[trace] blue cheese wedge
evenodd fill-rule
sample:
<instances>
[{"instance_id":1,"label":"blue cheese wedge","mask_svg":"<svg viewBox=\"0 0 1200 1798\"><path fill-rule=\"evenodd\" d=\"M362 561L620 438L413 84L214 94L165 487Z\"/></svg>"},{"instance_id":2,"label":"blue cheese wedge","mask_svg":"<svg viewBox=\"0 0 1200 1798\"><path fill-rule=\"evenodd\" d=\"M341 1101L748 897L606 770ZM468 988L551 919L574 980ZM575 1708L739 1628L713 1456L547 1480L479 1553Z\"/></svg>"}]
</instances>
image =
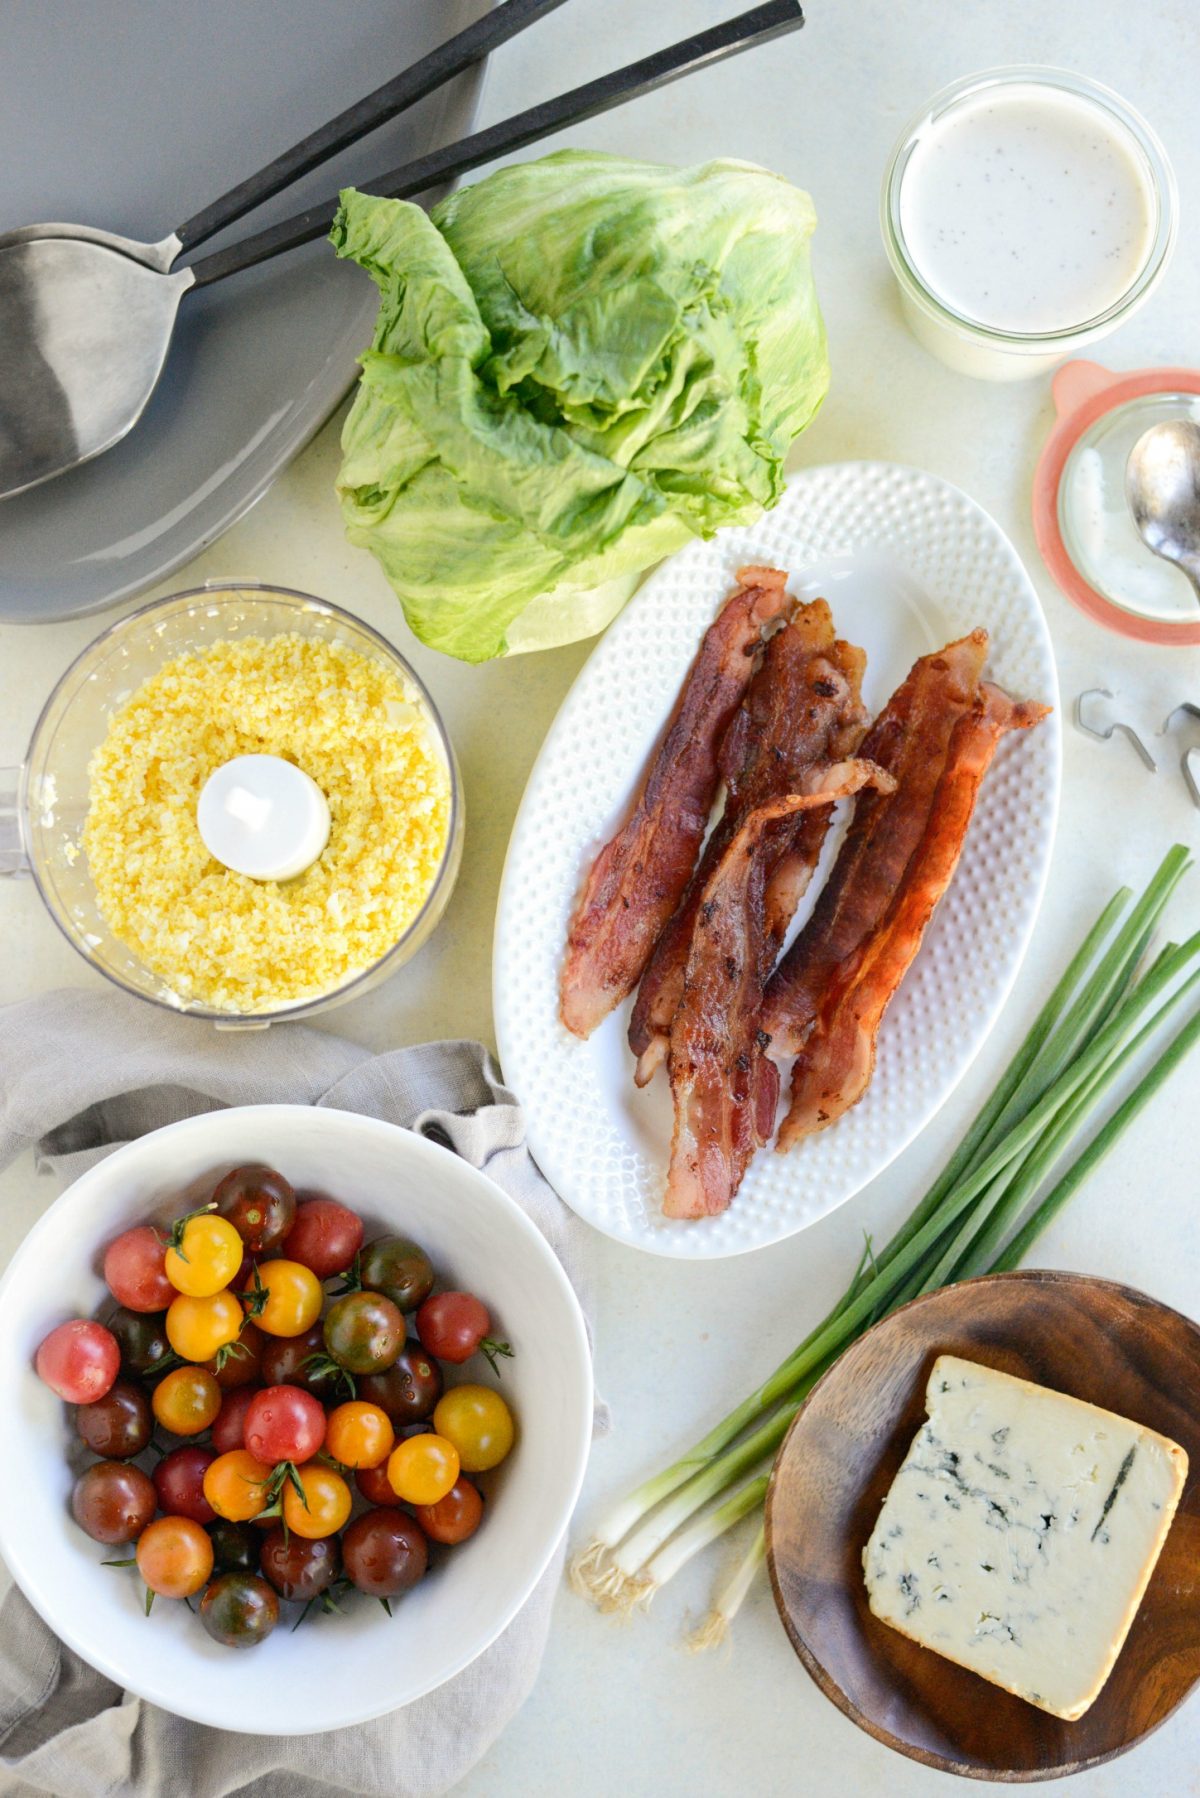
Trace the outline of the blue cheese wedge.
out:
<instances>
[{"instance_id":1,"label":"blue cheese wedge","mask_svg":"<svg viewBox=\"0 0 1200 1798\"><path fill-rule=\"evenodd\" d=\"M943 1354L934 1364L926 1395L927 1416L893 1482L862 1557L872 1614L917 1642L1060 1718L1073 1721L1084 1714L1102 1689L1125 1640L1161 1550L1187 1475L1187 1455L1174 1441L1105 1410L958 1357Z\"/></svg>"}]
</instances>

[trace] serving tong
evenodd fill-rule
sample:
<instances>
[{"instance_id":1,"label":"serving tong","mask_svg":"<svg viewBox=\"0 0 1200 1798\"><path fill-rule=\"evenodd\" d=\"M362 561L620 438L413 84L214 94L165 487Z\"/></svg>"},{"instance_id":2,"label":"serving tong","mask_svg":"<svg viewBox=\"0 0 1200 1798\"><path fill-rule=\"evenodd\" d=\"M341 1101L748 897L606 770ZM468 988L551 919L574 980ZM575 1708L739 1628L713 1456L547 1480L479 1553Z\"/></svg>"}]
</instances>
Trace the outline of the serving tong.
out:
<instances>
[{"instance_id":1,"label":"serving tong","mask_svg":"<svg viewBox=\"0 0 1200 1798\"><path fill-rule=\"evenodd\" d=\"M1101 742L1109 742L1116 732L1122 734L1131 744L1150 773L1158 772L1157 761L1141 736L1130 724L1120 719L1111 720L1104 728L1089 720L1085 708L1092 699L1099 697L1111 700L1115 697L1111 690L1099 687L1080 692L1075 703L1075 723L1082 732ZM1200 744L1193 743L1183 750L1180 762L1180 769L1193 804L1200 810L1200 782L1191 759L1200 755ZM1170 734L1181 715L1200 721L1200 705L1185 700L1175 706L1165 719L1157 735L1162 738Z\"/></svg>"},{"instance_id":2,"label":"serving tong","mask_svg":"<svg viewBox=\"0 0 1200 1798\"><path fill-rule=\"evenodd\" d=\"M83 225L53 223L27 226L0 235L0 499L12 496L93 458L120 441L140 419L165 365L179 305L188 291L212 284L326 234L338 206L337 195L178 269L178 259L386 121L393 118L561 4L562 0L507 0L153 244ZM408 199L694 71L796 29L805 23L799 0L766 0L725 22L380 175L365 185L382 196Z\"/></svg>"}]
</instances>

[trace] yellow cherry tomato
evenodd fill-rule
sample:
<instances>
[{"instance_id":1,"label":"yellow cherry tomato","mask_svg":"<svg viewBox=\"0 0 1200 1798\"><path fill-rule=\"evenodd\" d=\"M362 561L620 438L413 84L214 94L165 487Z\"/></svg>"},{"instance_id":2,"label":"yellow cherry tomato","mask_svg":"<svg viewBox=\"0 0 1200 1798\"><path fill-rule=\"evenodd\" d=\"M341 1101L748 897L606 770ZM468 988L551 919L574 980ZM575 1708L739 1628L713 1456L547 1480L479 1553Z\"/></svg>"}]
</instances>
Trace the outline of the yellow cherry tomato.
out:
<instances>
[{"instance_id":1,"label":"yellow cherry tomato","mask_svg":"<svg viewBox=\"0 0 1200 1798\"><path fill-rule=\"evenodd\" d=\"M387 1463L388 1480L399 1499L414 1505L434 1505L447 1495L459 1477L460 1457L454 1445L440 1435L425 1433L407 1438L396 1446Z\"/></svg>"},{"instance_id":2,"label":"yellow cherry tomato","mask_svg":"<svg viewBox=\"0 0 1200 1798\"><path fill-rule=\"evenodd\" d=\"M247 1310L261 1331L276 1337L289 1338L301 1335L315 1323L320 1315L325 1296L323 1287L311 1269L295 1261L276 1259L260 1264L243 1289Z\"/></svg>"},{"instance_id":3,"label":"yellow cherry tomato","mask_svg":"<svg viewBox=\"0 0 1200 1798\"><path fill-rule=\"evenodd\" d=\"M393 1425L381 1406L358 1400L340 1404L328 1414L325 1448L336 1461L353 1469L378 1467L386 1460L393 1447L395 1436Z\"/></svg>"},{"instance_id":4,"label":"yellow cherry tomato","mask_svg":"<svg viewBox=\"0 0 1200 1798\"><path fill-rule=\"evenodd\" d=\"M228 1286L239 1270L245 1251L242 1240L234 1226L226 1219L216 1215L202 1214L188 1219L183 1226L178 1247L168 1247L164 1259L164 1269L172 1285L181 1293L196 1297L211 1296Z\"/></svg>"},{"instance_id":5,"label":"yellow cherry tomato","mask_svg":"<svg viewBox=\"0 0 1200 1798\"><path fill-rule=\"evenodd\" d=\"M306 1539L319 1539L332 1535L342 1528L349 1516L352 1504L352 1494L345 1480L333 1470L318 1463L309 1463L297 1470L304 1497L300 1496L290 1479L285 1479L282 1496L283 1521L287 1529Z\"/></svg>"},{"instance_id":6,"label":"yellow cherry tomato","mask_svg":"<svg viewBox=\"0 0 1200 1798\"><path fill-rule=\"evenodd\" d=\"M224 1290L203 1298L180 1294L167 1309L165 1329L171 1347L184 1361L203 1362L212 1359L221 1347L236 1340L245 1320L241 1304L234 1293Z\"/></svg>"},{"instance_id":7,"label":"yellow cherry tomato","mask_svg":"<svg viewBox=\"0 0 1200 1798\"><path fill-rule=\"evenodd\" d=\"M153 1415L163 1427L176 1435L187 1436L199 1434L211 1426L220 1408L223 1393L215 1377L197 1365L175 1368L155 1387L152 1397Z\"/></svg>"},{"instance_id":8,"label":"yellow cherry tomato","mask_svg":"<svg viewBox=\"0 0 1200 1798\"><path fill-rule=\"evenodd\" d=\"M206 1584L212 1572L214 1557L212 1542L204 1529L191 1519L172 1515L153 1520L138 1538L135 1553L138 1570L147 1588L155 1594L171 1598L188 1598Z\"/></svg>"},{"instance_id":9,"label":"yellow cherry tomato","mask_svg":"<svg viewBox=\"0 0 1200 1798\"><path fill-rule=\"evenodd\" d=\"M266 1489L273 1470L258 1460L246 1449L237 1449L224 1453L208 1465L203 1477L203 1496L219 1517L232 1521L243 1522L253 1519L269 1505Z\"/></svg>"},{"instance_id":10,"label":"yellow cherry tomato","mask_svg":"<svg viewBox=\"0 0 1200 1798\"><path fill-rule=\"evenodd\" d=\"M470 1473L482 1472L497 1466L509 1454L514 1438L514 1422L508 1406L498 1393L482 1385L466 1384L448 1390L439 1401L433 1413L433 1427L457 1448L463 1471Z\"/></svg>"}]
</instances>

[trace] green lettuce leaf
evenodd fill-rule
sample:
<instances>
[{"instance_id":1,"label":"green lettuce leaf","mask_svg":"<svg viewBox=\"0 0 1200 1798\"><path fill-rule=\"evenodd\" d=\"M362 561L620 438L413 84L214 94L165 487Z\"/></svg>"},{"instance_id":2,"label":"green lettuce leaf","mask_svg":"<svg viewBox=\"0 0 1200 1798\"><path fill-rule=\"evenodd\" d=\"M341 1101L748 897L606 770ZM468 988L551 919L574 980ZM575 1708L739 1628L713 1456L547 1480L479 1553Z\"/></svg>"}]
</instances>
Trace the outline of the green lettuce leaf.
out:
<instances>
[{"instance_id":1,"label":"green lettuce leaf","mask_svg":"<svg viewBox=\"0 0 1200 1798\"><path fill-rule=\"evenodd\" d=\"M787 447L811 419L828 389L827 349L808 259L815 214L808 196L765 169L729 160L679 170L591 152L567 151L504 169L451 195L428 214L411 204L346 190L330 236L338 255L359 262L381 290L376 330L344 430L338 488L349 538L375 553L420 640L473 663L506 653L511 641L565 641L595 626L589 590L640 569L725 524L748 521L779 498ZM536 630L516 626L528 607Z\"/></svg>"}]
</instances>

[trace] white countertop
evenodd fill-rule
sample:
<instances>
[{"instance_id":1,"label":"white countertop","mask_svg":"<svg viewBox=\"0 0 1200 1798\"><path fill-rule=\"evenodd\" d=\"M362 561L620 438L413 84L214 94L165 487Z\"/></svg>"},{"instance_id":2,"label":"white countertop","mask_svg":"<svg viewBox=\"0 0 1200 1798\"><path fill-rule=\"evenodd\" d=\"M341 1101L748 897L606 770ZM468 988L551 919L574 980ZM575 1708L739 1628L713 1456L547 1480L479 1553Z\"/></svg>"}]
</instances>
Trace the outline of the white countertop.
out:
<instances>
[{"instance_id":1,"label":"white countertop","mask_svg":"<svg viewBox=\"0 0 1200 1798\"><path fill-rule=\"evenodd\" d=\"M797 447L797 466L863 456L916 464L960 484L995 516L1025 559L1047 609L1067 704L1082 687L1109 686L1148 736L1175 702L1200 699L1200 651L1163 651L1120 642L1084 620L1052 587L1033 545L1029 514L1030 471L1053 418L1045 383L977 385L929 360L900 323L876 225L879 176L902 119L943 83L998 62L1039 61L1075 68L1114 86L1151 119L1176 163L1183 220L1175 261L1158 296L1097 354L1117 368L1200 361L1196 300L1200 233L1200 125L1186 65L1197 49L1192 0L1060 0L1031 9L880 0L814 1L805 31L571 133L574 142L684 162L724 153L768 163L813 192L820 220L813 259L830 335L833 386L822 416ZM653 1260L594 1237L599 1385L614 1407L614 1432L596 1448L576 1528L583 1530L605 1501L680 1451L779 1361L843 1289L865 1228L886 1234L917 1199L1000 1070L1083 930L1119 883L1142 884L1170 841L1196 842L1200 826L1169 750L1152 778L1123 741L1100 745L1067 728L1064 801L1045 911L1004 1022L940 1117L870 1190L790 1243L730 1262L689 1265ZM518 1718L459 1790L467 1798L567 1791L574 1798L668 1794L936 1794L945 1781L877 1745L834 1711L800 1669L761 1584L738 1620L731 1654L690 1658L677 1648L683 1613L703 1610L718 1556L688 1570L651 1613L623 1629L563 1592L540 1681ZM266 578L335 599L390 635L414 661L441 704L464 768L469 820L462 876L444 924L412 966L329 1019L330 1027L379 1049L432 1036L490 1035L489 964L493 909L508 832L532 759L588 646L474 669L416 648L372 558L345 545L332 495L339 420L335 419L243 522L160 590L182 589L213 575ZM1125 1280L1194 1315L1200 1312L1200 1231L1194 1151L1200 1059L1186 1069L1042 1240L1038 1261ZM496 59L484 98L485 122L735 11L735 0L574 0ZM19 760L44 693L104 620L0 631L0 763ZM99 983L58 934L27 882L0 888L0 1002L65 984ZM1129 1757L1073 1781L1078 1798L1197 1791L1200 1697ZM51 1194L25 1161L0 1178L0 1253L7 1254ZM1191 875L1172 915L1200 923L1200 874Z\"/></svg>"}]
</instances>

